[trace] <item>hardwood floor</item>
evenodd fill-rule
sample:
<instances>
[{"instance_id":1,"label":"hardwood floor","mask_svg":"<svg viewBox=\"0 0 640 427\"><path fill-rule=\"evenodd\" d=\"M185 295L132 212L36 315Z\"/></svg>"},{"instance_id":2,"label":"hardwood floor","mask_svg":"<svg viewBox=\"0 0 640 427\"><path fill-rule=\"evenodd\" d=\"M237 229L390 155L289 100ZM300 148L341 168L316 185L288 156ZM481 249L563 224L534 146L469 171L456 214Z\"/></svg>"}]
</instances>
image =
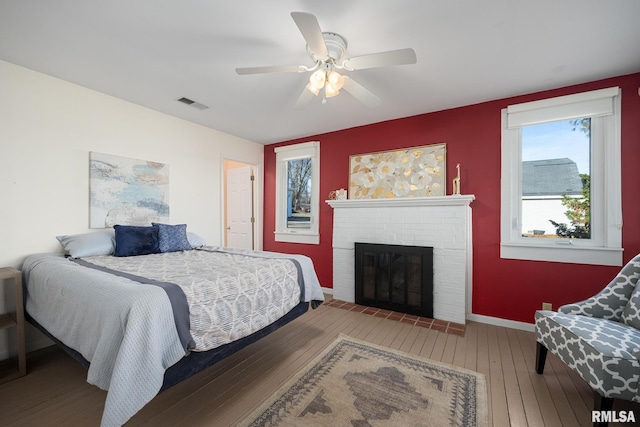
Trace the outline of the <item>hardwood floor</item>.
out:
<instances>
[{"instance_id":1,"label":"hardwood floor","mask_svg":"<svg viewBox=\"0 0 640 427\"><path fill-rule=\"evenodd\" d=\"M463 336L412 325L402 322L324 305L316 310L312 310L276 332L157 396L128 422L126 426L230 426L239 421L327 346L341 333L366 341L484 373L488 382L489 426L591 426L592 393L589 387L553 355L549 354L544 376L534 372L535 342L533 333L472 322L468 323ZM98 426L107 393L86 383L86 370L55 346L28 354L28 376L0 386L0 426ZM640 405L616 401L613 409L634 410L636 417L640 419Z\"/></svg>"}]
</instances>

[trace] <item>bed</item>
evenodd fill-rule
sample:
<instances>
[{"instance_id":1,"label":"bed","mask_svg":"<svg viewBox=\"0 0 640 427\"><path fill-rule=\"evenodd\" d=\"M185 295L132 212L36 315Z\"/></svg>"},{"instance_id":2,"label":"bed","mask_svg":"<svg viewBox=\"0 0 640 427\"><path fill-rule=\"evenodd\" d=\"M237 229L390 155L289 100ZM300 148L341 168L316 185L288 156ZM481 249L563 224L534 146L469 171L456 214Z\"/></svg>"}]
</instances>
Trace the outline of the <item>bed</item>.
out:
<instances>
[{"instance_id":1,"label":"bed","mask_svg":"<svg viewBox=\"0 0 640 427\"><path fill-rule=\"evenodd\" d=\"M87 382L108 391L101 426L118 426L126 422L158 393L266 335L320 304L324 298L311 260L305 256L224 248L189 244L181 250L135 249L133 254L118 255L119 232L116 228L115 239L100 250L75 250L58 237L68 253L34 254L25 260L23 267L27 319L88 368ZM107 231L100 238L113 238L114 234ZM93 239L97 233L87 233Z\"/></svg>"}]
</instances>

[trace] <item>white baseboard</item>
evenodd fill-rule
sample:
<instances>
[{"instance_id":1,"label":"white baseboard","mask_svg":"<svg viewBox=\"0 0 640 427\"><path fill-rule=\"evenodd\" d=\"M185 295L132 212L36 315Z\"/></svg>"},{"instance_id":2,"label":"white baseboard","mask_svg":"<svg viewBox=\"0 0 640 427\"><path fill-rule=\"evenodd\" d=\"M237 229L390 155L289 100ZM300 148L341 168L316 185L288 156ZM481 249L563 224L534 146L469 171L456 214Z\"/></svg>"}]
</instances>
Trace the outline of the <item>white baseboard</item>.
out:
<instances>
[{"instance_id":1,"label":"white baseboard","mask_svg":"<svg viewBox=\"0 0 640 427\"><path fill-rule=\"evenodd\" d=\"M510 320L488 316L474 314L472 313L467 315L466 319L472 321L504 327L532 332L534 332L534 324L523 322ZM326 294L333 295L333 288L328 288L322 287L322 291Z\"/></svg>"},{"instance_id":2,"label":"white baseboard","mask_svg":"<svg viewBox=\"0 0 640 427\"><path fill-rule=\"evenodd\" d=\"M479 315L471 313L472 314L467 314L467 320L498 326L521 330L530 332L534 332L534 324L530 323L523 322L504 319L489 316Z\"/></svg>"}]
</instances>

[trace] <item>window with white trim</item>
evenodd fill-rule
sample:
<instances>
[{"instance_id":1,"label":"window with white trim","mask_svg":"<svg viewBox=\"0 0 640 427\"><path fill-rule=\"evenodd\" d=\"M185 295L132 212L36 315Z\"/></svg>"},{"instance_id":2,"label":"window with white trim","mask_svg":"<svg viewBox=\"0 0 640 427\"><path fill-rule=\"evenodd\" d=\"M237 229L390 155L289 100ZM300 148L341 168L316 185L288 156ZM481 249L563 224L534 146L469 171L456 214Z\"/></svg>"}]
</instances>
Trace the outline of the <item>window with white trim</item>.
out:
<instances>
[{"instance_id":1,"label":"window with white trim","mask_svg":"<svg viewBox=\"0 0 640 427\"><path fill-rule=\"evenodd\" d=\"M275 241L314 244L319 244L319 172L320 164L319 141L284 146L275 148L276 158L276 224Z\"/></svg>"},{"instance_id":2,"label":"window with white trim","mask_svg":"<svg viewBox=\"0 0 640 427\"><path fill-rule=\"evenodd\" d=\"M502 113L501 210L501 258L622 266L621 160L620 127L620 89L615 87L508 106Z\"/></svg>"}]
</instances>

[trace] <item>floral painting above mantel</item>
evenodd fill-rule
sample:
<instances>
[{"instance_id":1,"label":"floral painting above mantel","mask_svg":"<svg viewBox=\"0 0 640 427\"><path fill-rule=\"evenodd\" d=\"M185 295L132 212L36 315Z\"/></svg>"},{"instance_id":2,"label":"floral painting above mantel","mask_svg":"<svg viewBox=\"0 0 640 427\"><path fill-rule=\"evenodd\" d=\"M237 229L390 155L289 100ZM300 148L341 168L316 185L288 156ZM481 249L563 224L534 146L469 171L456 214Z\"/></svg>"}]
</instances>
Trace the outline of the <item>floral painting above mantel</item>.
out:
<instances>
[{"instance_id":1,"label":"floral painting above mantel","mask_svg":"<svg viewBox=\"0 0 640 427\"><path fill-rule=\"evenodd\" d=\"M446 143L381 152L355 155L350 156L350 170L349 199L365 199L407 197L444 196L446 189L445 179L446 175Z\"/></svg>"}]
</instances>

